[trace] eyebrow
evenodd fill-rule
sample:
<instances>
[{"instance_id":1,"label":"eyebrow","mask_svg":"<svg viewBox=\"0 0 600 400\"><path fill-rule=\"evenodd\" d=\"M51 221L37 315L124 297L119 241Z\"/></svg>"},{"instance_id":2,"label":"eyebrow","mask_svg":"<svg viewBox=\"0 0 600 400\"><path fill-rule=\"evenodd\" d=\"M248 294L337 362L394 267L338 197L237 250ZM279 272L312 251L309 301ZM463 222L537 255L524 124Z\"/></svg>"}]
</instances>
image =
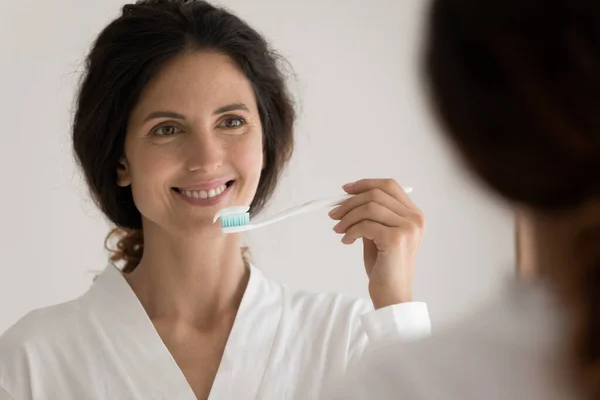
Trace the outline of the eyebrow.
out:
<instances>
[{"instance_id":1,"label":"eyebrow","mask_svg":"<svg viewBox=\"0 0 600 400\"><path fill-rule=\"evenodd\" d=\"M184 115L175 112L167 111L159 111L150 113L144 120L146 122L152 119L165 118L181 119L182 120L186 118ZM235 103L220 107L213 112L213 115L217 115L232 111L239 110L249 111L249 108L245 104L241 103Z\"/></svg>"},{"instance_id":2,"label":"eyebrow","mask_svg":"<svg viewBox=\"0 0 600 400\"><path fill-rule=\"evenodd\" d=\"M233 103L235 104L230 104L219 108L215 110L213 114L216 115L224 113L231 111L240 110L249 111L249 109L245 104L241 103Z\"/></svg>"},{"instance_id":3,"label":"eyebrow","mask_svg":"<svg viewBox=\"0 0 600 400\"><path fill-rule=\"evenodd\" d=\"M165 111L158 111L150 114L145 118L144 122L151 120L151 119L164 118L185 119L185 116L181 114L175 112Z\"/></svg>"}]
</instances>

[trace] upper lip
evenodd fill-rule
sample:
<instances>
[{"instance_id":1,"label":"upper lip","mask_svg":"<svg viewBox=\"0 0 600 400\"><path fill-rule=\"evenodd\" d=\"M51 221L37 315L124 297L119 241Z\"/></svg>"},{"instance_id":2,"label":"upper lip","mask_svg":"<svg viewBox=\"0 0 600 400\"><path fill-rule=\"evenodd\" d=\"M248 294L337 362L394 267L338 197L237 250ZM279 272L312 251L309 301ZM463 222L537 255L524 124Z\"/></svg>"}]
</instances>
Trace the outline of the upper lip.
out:
<instances>
[{"instance_id":1,"label":"upper lip","mask_svg":"<svg viewBox=\"0 0 600 400\"><path fill-rule=\"evenodd\" d=\"M184 186L180 186L174 187L180 190L187 191L200 191L202 190L207 191L211 189L215 189L226 184L228 182L232 181L233 179L226 178L228 179L216 179L208 181L204 181L198 182Z\"/></svg>"}]
</instances>

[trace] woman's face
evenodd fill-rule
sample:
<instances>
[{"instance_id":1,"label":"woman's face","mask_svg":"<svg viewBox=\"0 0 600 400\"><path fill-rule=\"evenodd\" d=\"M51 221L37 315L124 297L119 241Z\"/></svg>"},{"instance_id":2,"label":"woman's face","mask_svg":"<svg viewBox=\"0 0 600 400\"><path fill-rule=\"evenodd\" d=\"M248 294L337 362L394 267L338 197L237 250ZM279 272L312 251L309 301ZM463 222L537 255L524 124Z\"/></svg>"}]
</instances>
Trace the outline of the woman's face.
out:
<instances>
[{"instance_id":1,"label":"woman's face","mask_svg":"<svg viewBox=\"0 0 600 400\"><path fill-rule=\"evenodd\" d=\"M212 221L216 212L223 207L250 205L256 192L263 165L262 128L251 83L228 56L214 52L197 52L180 56L169 62L145 89L129 120L123 164L119 171L119 185L131 185L135 203L142 215L145 227L153 223L167 230L219 229Z\"/></svg>"}]
</instances>

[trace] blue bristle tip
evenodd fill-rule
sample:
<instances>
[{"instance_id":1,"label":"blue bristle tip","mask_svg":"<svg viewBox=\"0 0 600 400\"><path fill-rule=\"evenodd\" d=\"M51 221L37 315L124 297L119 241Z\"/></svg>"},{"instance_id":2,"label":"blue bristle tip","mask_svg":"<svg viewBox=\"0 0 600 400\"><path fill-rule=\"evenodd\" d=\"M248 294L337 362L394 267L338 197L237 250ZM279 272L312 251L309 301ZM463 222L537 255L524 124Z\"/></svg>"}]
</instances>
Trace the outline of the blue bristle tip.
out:
<instances>
[{"instance_id":1,"label":"blue bristle tip","mask_svg":"<svg viewBox=\"0 0 600 400\"><path fill-rule=\"evenodd\" d=\"M249 224L249 213L242 214L238 214L224 215L220 217L221 221L221 226L224 228L243 226Z\"/></svg>"}]
</instances>

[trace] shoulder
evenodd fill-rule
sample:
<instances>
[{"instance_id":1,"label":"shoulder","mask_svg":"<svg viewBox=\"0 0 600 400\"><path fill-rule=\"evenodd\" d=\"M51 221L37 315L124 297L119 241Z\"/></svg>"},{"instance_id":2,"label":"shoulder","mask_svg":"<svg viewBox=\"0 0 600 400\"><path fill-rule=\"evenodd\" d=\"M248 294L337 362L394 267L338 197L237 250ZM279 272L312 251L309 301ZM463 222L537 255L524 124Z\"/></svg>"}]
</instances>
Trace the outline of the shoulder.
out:
<instances>
[{"instance_id":1,"label":"shoulder","mask_svg":"<svg viewBox=\"0 0 600 400\"><path fill-rule=\"evenodd\" d=\"M478 375L480 380L480 371L471 370L472 360L467 359L476 353L483 357L480 351L485 349L474 343L468 344L471 331L468 319L448 329L436 332L434 337L408 343L389 342L382 346L369 348L363 357L363 362L355 366L348 377L348 387L341 390L345 395L336 399L357 399L373 397L383 400L399 398L433 400L461 398L466 400L475 398L452 392L455 387L463 391L474 391L473 376ZM360 385L352 383L360 381ZM491 398L484 396L479 398Z\"/></svg>"},{"instance_id":2,"label":"shoulder","mask_svg":"<svg viewBox=\"0 0 600 400\"><path fill-rule=\"evenodd\" d=\"M35 373L34 368L42 368L57 357L61 349L68 349L77 330L81 316L79 300L73 300L68 302L31 311L23 317L6 331L0 338L0 386L9 388L14 387L20 388L29 386L26 381L31 374Z\"/></svg>"},{"instance_id":3,"label":"shoulder","mask_svg":"<svg viewBox=\"0 0 600 400\"><path fill-rule=\"evenodd\" d=\"M55 336L61 336L68 332L73 321L79 316L80 306L79 298L68 302L63 303L30 311L7 330L4 334L0 336L0 348L30 346L35 343L42 341L47 341L49 337Z\"/></svg>"},{"instance_id":4,"label":"shoulder","mask_svg":"<svg viewBox=\"0 0 600 400\"><path fill-rule=\"evenodd\" d=\"M377 388L377 393L370 393L383 400L402 397L424 399L537 398L552 385L544 365L552 364L557 337L547 332L556 332L555 320L547 312L546 305L539 304L539 300L527 294L525 299L506 298L515 294L503 292L500 296L489 301L457 323L438 332L432 338L401 345L394 343L374 349L365 355L365 362L354 370L352 380L359 381L364 388ZM360 387L351 386L352 392L363 394ZM346 397L352 399L361 397L357 395Z\"/></svg>"}]
</instances>

